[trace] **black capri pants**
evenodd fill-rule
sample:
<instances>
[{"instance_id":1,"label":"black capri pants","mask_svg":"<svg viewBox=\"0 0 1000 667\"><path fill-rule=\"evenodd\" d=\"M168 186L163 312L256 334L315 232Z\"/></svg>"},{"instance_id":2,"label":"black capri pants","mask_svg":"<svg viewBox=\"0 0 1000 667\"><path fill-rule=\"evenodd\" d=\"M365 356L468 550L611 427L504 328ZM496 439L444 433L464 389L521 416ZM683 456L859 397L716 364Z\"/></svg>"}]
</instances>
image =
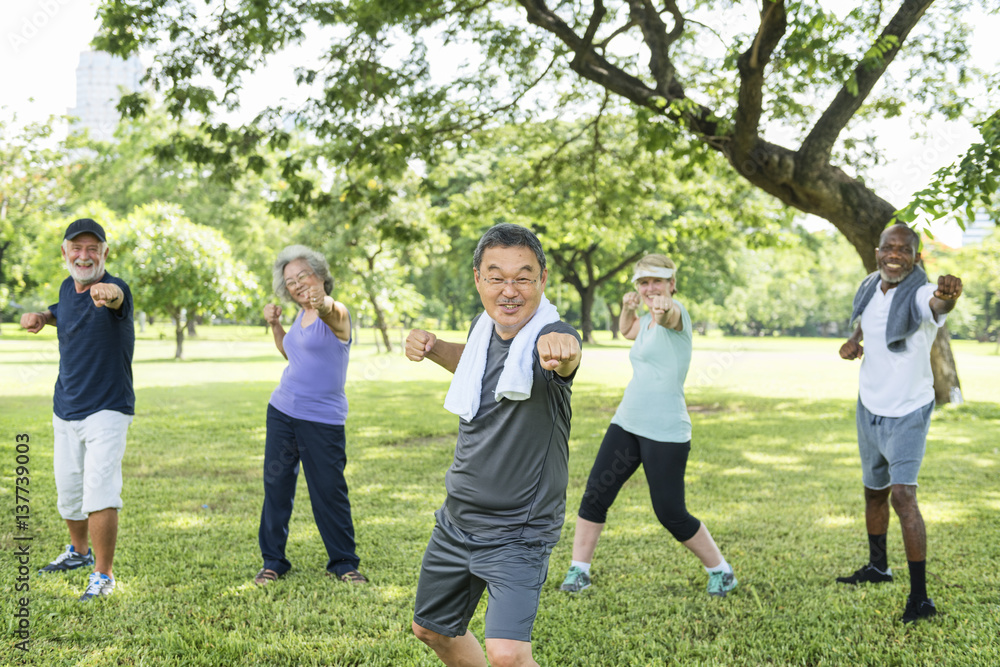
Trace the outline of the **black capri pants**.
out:
<instances>
[{"instance_id":1,"label":"black capri pants","mask_svg":"<svg viewBox=\"0 0 1000 667\"><path fill-rule=\"evenodd\" d=\"M683 542L693 538L702 522L687 512L684 495L684 475L691 442L679 443L659 442L630 433L616 424L611 424L606 433L590 473L578 514L581 518L596 523L605 523L608 512L623 485L642 464L648 484L653 508L658 519L677 541Z\"/></svg>"}]
</instances>

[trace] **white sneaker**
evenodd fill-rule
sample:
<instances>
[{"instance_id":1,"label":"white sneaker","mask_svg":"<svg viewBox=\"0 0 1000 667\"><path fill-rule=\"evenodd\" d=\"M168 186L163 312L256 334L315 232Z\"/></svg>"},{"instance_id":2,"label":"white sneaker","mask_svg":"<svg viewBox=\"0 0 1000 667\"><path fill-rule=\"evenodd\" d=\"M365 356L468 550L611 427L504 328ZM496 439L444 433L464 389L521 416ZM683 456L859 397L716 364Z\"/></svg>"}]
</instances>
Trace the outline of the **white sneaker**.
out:
<instances>
[{"instance_id":1,"label":"white sneaker","mask_svg":"<svg viewBox=\"0 0 1000 667\"><path fill-rule=\"evenodd\" d=\"M115 578L98 572L92 572L89 577L89 582L85 591L78 600L84 602L88 601L96 597L110 595L114 590L116 583Z\"/></svg>"}]
</instances>

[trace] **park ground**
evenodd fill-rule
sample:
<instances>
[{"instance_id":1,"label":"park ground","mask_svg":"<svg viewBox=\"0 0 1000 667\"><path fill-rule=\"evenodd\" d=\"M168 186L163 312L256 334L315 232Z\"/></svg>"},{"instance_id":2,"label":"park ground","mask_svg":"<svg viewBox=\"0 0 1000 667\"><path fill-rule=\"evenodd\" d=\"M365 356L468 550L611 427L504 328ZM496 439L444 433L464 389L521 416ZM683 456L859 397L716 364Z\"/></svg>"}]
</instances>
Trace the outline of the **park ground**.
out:
<instances>
[{"instance_id":1,"label":"park ground","mask_svg":"<svg viewBox=\"0 0 1000 667\"><path fill-rule=\"evenodd\" d=\"M553 556L534 631L534 655L542 665L1000 665L1000 359L993 344L952 343L967 403L935 411L918 493L929 537L928 587L941 612L932 620L905 627L898 621L909 586L898 523L893 516L888 539L894 584L851 588L832 581L861 565L867 556L854 423L858 363L839 360L837 339L697 337L687 388L694 433L687 475L689 509L708 525L739 578L739 587L724 600L705 595L706 573L655 521L642 474L627 482L611 515L594 563L594 586L575 597L557 590L569 560L575 512L593 457L630 374L625 343L609 341L588 347L574 387L567 522ZM32 573L58 554L67 539L55 507L51 446L51 394L59 360L53 331L32 338L5 325L0 344L0 540L2 664L60 665L435 665L437 660L409 631L419 562L444 492L444 478L453 450L458 419L441 408L449 375L430 363L413 364L397 352L376 354L372 331L361 331L349 372L348 471L362 570L372 579L368 586L350 586L324 577L325 554L310 513L306 484L300 482L288 549L294 570L265 589L250 581L260 564L256 535L260 506L265 407L285 365L262 327L206 327L185 344L186 362L173 361L172 333L151 326L138 340L134 368L138 409L129 437L114 596L83 606L75 600L85 585L85 572L30 578L28 594L14 592L19 572L14 550L29 536ZM30 517L25 531L15 527L16 435L29 435ZM22 595L27 598L31 637L23 652L14 633ZM482 605L470 628L482 638Z\"/></svg>"}]
</instances>

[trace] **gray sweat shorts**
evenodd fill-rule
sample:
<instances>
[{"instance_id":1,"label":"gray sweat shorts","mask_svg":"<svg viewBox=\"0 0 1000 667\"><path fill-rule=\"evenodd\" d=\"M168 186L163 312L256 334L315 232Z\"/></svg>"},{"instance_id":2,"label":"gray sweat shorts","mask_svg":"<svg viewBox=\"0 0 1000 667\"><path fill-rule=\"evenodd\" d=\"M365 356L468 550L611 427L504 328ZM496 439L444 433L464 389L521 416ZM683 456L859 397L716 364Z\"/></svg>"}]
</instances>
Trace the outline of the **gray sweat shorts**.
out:
<instances>
[{"instance_id":1,"label":"gray sweat shorts","mask_svg":"<svg viewBox=\"0 0 1000 667\"><path fill-rule=\"evenodd\" d=\"M862 462L862 474L864 487L876 490L885 489L892 485L917 485L917 478L926 447L926 439L934 406L934 401L912 412L897 418L884 417L872 414L858 399L856 417L860 457Z\"/></svg>"},{"instance_id":2,"label":"gray sweat shorts","mask_svg":"<svg viewBox=\"0 0 1000 667\"><path fill-rule=\"evenodd\" d=\"M414 621L417 625L445 636L454 637L465 634L484 590L489 593L485 621L485 639L507 639L530 642L533 624L537 613L542 586L547 576L548 563L553 544L542 541L532 541L510 536L487 538L466 533L451 522L443 508L435 513L437 521L423 558L416 595Z\"/></svg>"}]
</instances>

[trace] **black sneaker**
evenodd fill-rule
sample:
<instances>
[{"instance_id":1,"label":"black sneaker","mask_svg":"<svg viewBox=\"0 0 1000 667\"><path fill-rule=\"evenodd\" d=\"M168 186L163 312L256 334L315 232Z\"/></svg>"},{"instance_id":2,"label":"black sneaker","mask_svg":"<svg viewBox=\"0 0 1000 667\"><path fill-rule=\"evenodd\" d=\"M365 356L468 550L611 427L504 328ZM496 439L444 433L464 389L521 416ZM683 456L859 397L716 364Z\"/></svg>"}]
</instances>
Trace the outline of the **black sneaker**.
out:
<instances>
[{"instance_id":1,"label":"black sneaker","mask_svg":"<svg viewBox=\"0 0 1000 667\"><path fill-rule=\"evenodd\" d=\"M893 581L893 577L891 568L887 568L885 572L880 571L873 564L869 563L856 571L852 575L845 577L836 577L838 583L852 584L863 583L880 583Z\"/></svg>"},{"instance_id":2,"label":"black sneaker","mask_svg":"<svg viewBox=\"0 0 1000 667\"><path fill-rule=\"evenodd\" d=\"M937 611L935 606L932 600L928 598L922 600L916 601L908 597L905 609L901 619L904 624L908 624L923 618L928 618L936 615Z\"/></svg>"},{"instance_id":3,"label":"black sneaker","mask_svg":"<svg viewBox=\"0 0 1000 667\"><path fill-rule=\"evenodd\" d=\"M80 554L74 550L71 543L57 558L41 569L39 570L39 574L46 573L66 571L94 565L95 561L91 549L89 549L86 555Z\"/></svg>"}]
</instances>

